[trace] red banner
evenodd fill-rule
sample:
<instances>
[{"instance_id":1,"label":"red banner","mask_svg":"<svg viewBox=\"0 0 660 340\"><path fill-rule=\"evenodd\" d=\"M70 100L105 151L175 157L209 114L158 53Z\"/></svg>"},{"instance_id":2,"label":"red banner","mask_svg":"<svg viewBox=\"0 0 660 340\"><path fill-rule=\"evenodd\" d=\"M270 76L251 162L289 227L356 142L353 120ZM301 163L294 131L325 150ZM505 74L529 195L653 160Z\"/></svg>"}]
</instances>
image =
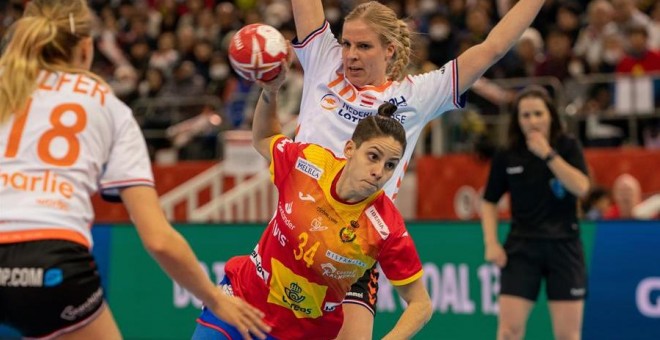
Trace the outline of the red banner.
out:
<instances>
[{"instance_id":1,"label":"red banner","mask_svg":"<svg viewBox=\"0 0 660 340\"><path fill-rule=\"evenodd\" d=\"M473 220L479 218L479 207L483 190L487 179L489 168L489 163L478 159L472 155L457 154L438 157L427 156L417 160L418 197L417 218L425 220L429 219L438 220ZM585 150L585 156L589 167L590 177L594 183L610 189L616 177L627 172L639 180L644 197L660 191L660 150L653 151L641 149L618 148L616 149L593 149ZM507 217L506 198L501 201L501 217Z\"/></svg>"}]
</instances>

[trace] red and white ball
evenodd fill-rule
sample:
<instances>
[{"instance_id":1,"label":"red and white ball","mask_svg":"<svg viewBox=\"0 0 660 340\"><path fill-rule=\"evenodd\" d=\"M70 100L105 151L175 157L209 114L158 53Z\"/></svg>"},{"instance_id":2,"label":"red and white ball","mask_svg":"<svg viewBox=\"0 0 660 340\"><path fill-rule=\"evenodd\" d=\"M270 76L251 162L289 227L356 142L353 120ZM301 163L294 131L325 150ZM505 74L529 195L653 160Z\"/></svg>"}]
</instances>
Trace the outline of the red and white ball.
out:
<instances>
[{"instance_id":1,"label":"red and white ball","mask_svg":"<svg viewBox=\"0 0 660 340\"><path fill-rule=\"evenodd\" d=\"M281 63L286 61L288 53L288 46L285 38L278 30L271 26L263 24L257 23L244 26L232 37L229 48L229 60L234 70L245 79L252 81L258 80L267 81L271 80L277 76L281 69Z\"/></svg>"}]
</instances>

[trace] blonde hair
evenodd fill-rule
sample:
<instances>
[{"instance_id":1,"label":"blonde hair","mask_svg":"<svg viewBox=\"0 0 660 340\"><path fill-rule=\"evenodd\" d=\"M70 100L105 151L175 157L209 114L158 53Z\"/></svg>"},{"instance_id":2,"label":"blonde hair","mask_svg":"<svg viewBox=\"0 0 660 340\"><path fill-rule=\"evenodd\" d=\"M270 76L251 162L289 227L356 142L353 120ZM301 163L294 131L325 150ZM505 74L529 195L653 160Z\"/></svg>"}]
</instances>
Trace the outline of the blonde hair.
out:
<instances>
[{"instance_id":1,"label":"blonde hair","mask_svg":"<svg viewBox=\"0 0 660 340\"><path fill-rule=\"evenodd\" d=\"M389 78L395 80L400 80L405 76L404 72L410 61L411 49L411 33L407 24L402 20L398 19L396 13L388 7L376 1L369 1L358 6L354 9L346 16L345 21L350 21L358 19L364 20L378 34L383 45L393 44L395 50L392 61L388 64L386 72Z\"/></svg>"},{"instance_id":2,"label":"blonde hair","mask_svg":"<svg viewBox=\"0 0 660 340\"><path fill-rule=\"evenodd\" d=\"M22 110L37 86L37 80L40 70L45 70L56 72L83 73L105 85L104 81L90 71L77 68L71 65L74 47L78 44L81 39L91 36L91 17L89 9L85 0L33 0L28 3L21 19L16 22L7 33L12 35L0 60L0 123L5 122L12 113Z\"/></svg>"}]
</instances>

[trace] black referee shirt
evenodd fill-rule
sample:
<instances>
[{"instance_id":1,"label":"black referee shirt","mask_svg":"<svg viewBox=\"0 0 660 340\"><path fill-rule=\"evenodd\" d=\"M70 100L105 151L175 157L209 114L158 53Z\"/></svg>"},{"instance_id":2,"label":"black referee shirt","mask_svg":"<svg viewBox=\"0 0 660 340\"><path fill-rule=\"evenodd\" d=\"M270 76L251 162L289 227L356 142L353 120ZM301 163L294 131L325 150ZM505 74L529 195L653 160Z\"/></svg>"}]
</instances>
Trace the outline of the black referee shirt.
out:
<instances>
[{"instance_id":1,"label":"black referee shirt","mask_svg":"<svg viewBox=\"0 0 660 340\"><path fill-rule=\"evenodd\" d=\"M538 238L569 238L579 236L579 229L577 217L577 198L567 190L563 186L550 170L543 160L525 148L520 150L504 150L497 153L493 158L487 185L484 195L486 201L496 204L505 193L509 191L512 218L510 235L515 237ZM554 147L558 154L567 162L587 175L587 170L581 147L577 140L568 136L561 136Z\"/></svg>"}]
</instances>

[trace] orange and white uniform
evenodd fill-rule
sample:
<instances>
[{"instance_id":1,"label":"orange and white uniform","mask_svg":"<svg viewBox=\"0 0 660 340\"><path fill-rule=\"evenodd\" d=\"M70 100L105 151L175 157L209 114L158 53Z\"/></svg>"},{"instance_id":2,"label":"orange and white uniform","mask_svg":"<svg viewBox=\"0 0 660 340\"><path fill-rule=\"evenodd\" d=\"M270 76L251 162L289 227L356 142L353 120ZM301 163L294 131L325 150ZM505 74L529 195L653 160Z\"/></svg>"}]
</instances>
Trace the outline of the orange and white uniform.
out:
<instances>
[{"instance_id":1,"label":"orange and white uniform","mask_svg":"<svg viewBox=\"0 0 660 340\"><path fill-rule=\"evenodd\" d=\"M422 277L422 266L414 244L405 227L402 217L392 202L381 190L358 203L345 203L336 195L336 183L347 161L335 157L330 151L317 145L296 143L281 135L273 138L271 146L272 161L270 167L273 181L279 192L277 211L251 254L230 259L224 268L234 293L265 313L265 321L274 327L269 334L278 339L296 339L309 338L330 339L336 337L343 320L342 301L352 285L377 261L393 285L405 285Z\"/></svg>"},{"instance_id":2,"label":"orange and white uniform","mask_svg":"<svg viewBox=\"0 0 660 340\"><path fill-rule=\"evenodd\" d=\"M0 126L0 243L11 243L49 239L68 240L91 247L92 241L90 228L94 217L90 196L100 189L105 198L118 198L118 188L137 185L153 186L153 176L144 138L130 108L114 96L108 88L89 77L81 74L44 72L39 75L37 88L23 112L12 115L10 120Z\"/></svg>"},{"instance_id":3,"label":"orange and white uniform","mask_svg":"<svg viewBox=\"0 0 660 340\"><path fill-rule=\"evenodd\" d=\"M304 70L304 84L297 131L295 138L297 142L318 144L331 150L337 155L342 156L345 142L350 139L357 124L362 118L377 114L378 107L385 102L389 102L399 107L393 117L401 123L406 130L407 147L401 160L392 177L384 187L386 194L394 200L419 137L426 124L447 111L464 107L464 98L458 92L458 72L456 60L450 61L437 70L416 76L408 76L400 81L388 81L380 86L367 86L359 88L350 83L343 74L341 53L342 48L331 31L327 20L323 26L313 32L301 42L294 40L293 47Z\"/></svg>"}]
</instances>

